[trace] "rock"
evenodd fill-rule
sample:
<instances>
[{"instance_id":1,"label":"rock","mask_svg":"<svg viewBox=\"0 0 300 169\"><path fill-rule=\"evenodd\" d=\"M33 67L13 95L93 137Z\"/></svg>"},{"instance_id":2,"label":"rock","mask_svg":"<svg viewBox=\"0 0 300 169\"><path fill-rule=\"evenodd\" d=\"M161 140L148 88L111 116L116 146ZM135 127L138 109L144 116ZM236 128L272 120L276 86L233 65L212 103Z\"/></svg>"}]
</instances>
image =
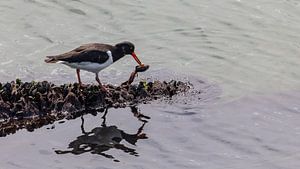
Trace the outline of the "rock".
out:
<instances>
[{"instance_id":1,"label":"rock","mask_svg":"<svg viewBox=\"0 0 300 169\"><path fill-rule=\"evenodd\" d=\"M181 92L185 92L190 88L190 84L178 81L163 82L159 81L150 82L140 81L137 85L131 84L137 72L138 72L148 69L147 67L137 67L129 81L123 83L119 86L110 85L106 85L106 87L109 92L105 93L100 90L99 86L95 85L88 85L84 87L80 87L78 83L70 84L56 85L46 81L38 82L23 82L18 79L9 83L0 84L0 136L5 136L25 127L29 132L44 125L50 124L57 120L68 119L73 119L79 117L84 113L90 113L94 115L100 110L104 112L104 108L112 107L117 108L125 107L131 105L135 105L141 103L149 103L149 101L158 99L164 97L171 97Z\"/></svg>"}]
</instances>

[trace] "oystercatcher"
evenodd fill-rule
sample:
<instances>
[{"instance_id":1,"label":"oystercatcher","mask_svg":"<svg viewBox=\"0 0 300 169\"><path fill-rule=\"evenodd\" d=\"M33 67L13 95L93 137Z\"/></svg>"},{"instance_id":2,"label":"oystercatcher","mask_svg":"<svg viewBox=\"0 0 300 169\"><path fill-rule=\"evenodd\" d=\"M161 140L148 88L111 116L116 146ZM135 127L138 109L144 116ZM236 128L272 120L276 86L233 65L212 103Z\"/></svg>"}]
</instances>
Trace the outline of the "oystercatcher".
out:
<instances>
[{"instance_id":1,"label":"oystercatcher","mask_svg":"<svg viewBox=\"0 0 300 169\"><path fill-rule=\"evenodd\" d=\"M96 77L95 78L102 90L106 91L106 90L101 83L98 74L101 70L107 67L118 60L124 56L128 54L132 55L133 57L140 66L144 66L138 58L134 52L135 46L130 42L127 41L116 44L115 46L107 44L95 43L85 44L77 48L65 53L59 55L51 56L45 56L48 58L44 61L47 63L61 63L76 69L77 76L79 84L82 86L80 75L80 70L84 70L95 73Z\"/></svg>"}]
</instances>

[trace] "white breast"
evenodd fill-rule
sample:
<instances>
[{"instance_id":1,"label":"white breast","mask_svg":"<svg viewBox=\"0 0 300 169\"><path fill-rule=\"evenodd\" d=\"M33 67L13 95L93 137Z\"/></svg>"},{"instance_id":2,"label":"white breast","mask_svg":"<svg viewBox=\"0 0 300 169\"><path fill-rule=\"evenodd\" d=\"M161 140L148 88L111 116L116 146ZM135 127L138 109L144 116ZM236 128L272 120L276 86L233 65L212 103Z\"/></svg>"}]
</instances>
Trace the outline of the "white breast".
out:
<instances>
[{"instance_id":1,"label":"white breast","mask_svg":"<svg viewBox=\"0 0 300 169\"><path fill-rule=\"evenodd\" d=\"M113 63L113 60L111 51L107 51L107 53L109 57L109 59L105 62L101 64L97 63L89 62L75 62L71 63L63 61L59 61L58 63L61 63L69 66L70 67L77 69L85 70L90 72L97 73L103 69L107 67Z\"/></svg>"}]
</instances>

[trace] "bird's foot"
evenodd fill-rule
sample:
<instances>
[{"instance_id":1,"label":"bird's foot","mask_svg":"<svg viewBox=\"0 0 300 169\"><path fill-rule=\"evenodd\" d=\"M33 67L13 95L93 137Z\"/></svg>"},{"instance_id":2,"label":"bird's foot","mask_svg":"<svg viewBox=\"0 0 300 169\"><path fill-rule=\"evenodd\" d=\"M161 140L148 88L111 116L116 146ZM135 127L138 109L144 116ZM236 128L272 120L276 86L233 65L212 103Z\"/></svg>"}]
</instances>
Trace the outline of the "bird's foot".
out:
<instances>
[{"instance_id":1,"label":"bird's foot","mask_svg":"<svg viewBox=\"0 0 300 169\"><path fill-rule=\"evenodd\" d=\"M100 90L105 93L109 93L109 90L105 87L102 85L98 87L100 88Z\"/></svg>"},{"instance_id":2,"label":"bird's foot","mask_svg":"<svg viewBox=\"0 0 300 169\"><path fill-rule=\"evenodd\" d=\"M85 88L89 85L86 84L79 83L80 88Z\"/></svg>"}]
</instances>

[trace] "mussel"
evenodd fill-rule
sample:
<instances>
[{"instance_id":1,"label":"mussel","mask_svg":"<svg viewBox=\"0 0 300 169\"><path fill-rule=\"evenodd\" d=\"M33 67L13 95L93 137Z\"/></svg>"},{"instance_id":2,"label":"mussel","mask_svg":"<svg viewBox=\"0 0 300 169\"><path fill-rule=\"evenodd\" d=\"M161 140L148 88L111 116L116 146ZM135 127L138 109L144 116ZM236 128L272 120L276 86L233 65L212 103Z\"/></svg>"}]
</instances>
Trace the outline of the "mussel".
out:
<instances>
[{"instance_id":1,"label":"mussel","mask_svg":"<svg viewBox=\"0 0 300 169\"><path fill-rule=\"evenodd\" d=\"M135 71L138 72L143 72L149 69L149 65L145 65L141 66L139 65L135 67Z\"/></svg>"}]
</instances>

